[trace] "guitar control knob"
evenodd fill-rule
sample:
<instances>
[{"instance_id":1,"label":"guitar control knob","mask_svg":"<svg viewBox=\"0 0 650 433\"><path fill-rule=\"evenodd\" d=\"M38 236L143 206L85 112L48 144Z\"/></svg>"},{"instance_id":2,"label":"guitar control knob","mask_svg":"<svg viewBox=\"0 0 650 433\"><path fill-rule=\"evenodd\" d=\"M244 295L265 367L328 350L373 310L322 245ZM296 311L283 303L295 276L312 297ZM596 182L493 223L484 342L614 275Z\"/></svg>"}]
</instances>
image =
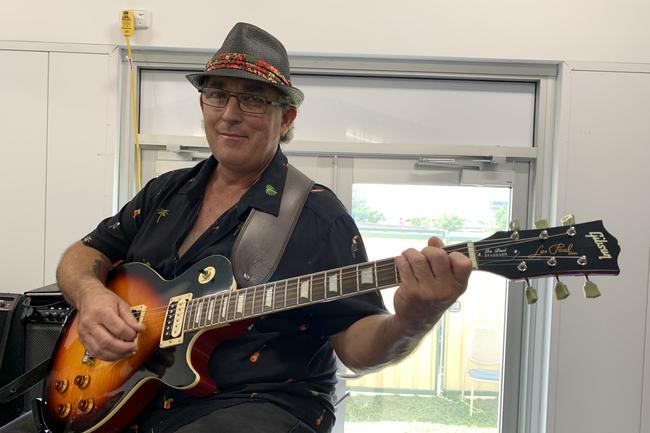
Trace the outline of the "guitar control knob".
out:
<instances>
[{"instance_id":1,"label":"guitar control knob","mask_svg":"<svg viewBox=\"0 0 650 433\"><path fill-rule=\"evenodd\" d=\"M84 389L88 387L90 379L91 378L87 375L77 375L74 380L74 384L78 386L80 389Z\"/></svg>"},{"instance_id":2,"label":"guitar control knob","mask_svg":"<svg viewBox=\"0 0 650 433\"><path fill-rule=\"evenodd\" d=\"M78 410L85 414L89 413L93 408L94 406L94 400L92 399L84 399L80 400L77 406Z\"/></svg>"},{"instance_id":3,"label":"guitar control knob","mask_svg":"<svg viewBox=\"0 0 650 433\"><path fill-rule=\"evenodd\" d=\"M59 404L57 407L57 411L56 413L58 417L63 418L67 417L69 414L71 410L71 404L67 402L63 404Z\"/></svg>"},{"instance_id":4,"label":"guitar control knob","mask_svg":"<svg viewBox=\"0 0 650 433\"><path fill-rule=\"evenodd\" d=\"M57 392L62 393L66 391L69 383L67 379L60 379L62 380L57 380L55 384L55 389Z\"/></svg>"}]
</instances>

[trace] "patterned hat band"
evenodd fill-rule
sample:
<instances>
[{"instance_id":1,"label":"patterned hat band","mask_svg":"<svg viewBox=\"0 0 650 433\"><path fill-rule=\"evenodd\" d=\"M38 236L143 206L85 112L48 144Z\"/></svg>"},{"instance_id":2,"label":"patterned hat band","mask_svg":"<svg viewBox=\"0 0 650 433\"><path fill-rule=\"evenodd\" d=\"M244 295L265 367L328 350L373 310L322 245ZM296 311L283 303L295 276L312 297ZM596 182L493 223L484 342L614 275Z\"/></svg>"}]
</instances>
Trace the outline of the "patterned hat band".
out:
<instances>
[{"instance_id":1,"label":"patterned hat band","mask_svg":"<svg viewBox=\"0 0 650 433\"><path fill-rule=\"evenodd\" d=\"M205 72L221 69L236 69L245 71L256 75L274 84L279 85L291 86L290 81L276 68L272 65L268 63L263 59L258 59L246 54L240 53L227 53L217 55L206 64Z\"/></svg>"}]
</instances>

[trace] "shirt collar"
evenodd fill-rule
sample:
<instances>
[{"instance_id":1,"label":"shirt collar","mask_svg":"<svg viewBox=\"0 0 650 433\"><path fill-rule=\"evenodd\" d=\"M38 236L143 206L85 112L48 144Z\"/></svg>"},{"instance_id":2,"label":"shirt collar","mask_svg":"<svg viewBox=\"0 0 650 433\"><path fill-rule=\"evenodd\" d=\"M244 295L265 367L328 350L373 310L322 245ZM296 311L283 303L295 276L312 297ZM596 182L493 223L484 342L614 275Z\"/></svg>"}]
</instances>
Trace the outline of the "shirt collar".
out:
<instances>
[{"instance_id":1,"label":"shirt collar","mask_svg":"<svg viewBox=\"0 0 650 433\"><path fill-rule=\"evenodd\" d=\"M278 146L276 153L258 181L248 190L240 200L241 208L243 210L249 207L277 216L279 213L287 172L287 166L288 162L286 157Z\"/></svg>"},{"instance_id":2,"label":"shirt collar","mask_svg":"<svg viewBox=\"0 0 650 433\"><path fill-rule=\"evenodd\" d=\"M278 216L286 177L288 161L279 146L273 158L259 179L242 197L239 202L240 212L250 207ZM202 199L207 184L213 171L217 167L218 163L214 157L210 156L189 173L188 179L178 192L187 194L189 199L193 201Z\"/></svg>"}]
</instances>

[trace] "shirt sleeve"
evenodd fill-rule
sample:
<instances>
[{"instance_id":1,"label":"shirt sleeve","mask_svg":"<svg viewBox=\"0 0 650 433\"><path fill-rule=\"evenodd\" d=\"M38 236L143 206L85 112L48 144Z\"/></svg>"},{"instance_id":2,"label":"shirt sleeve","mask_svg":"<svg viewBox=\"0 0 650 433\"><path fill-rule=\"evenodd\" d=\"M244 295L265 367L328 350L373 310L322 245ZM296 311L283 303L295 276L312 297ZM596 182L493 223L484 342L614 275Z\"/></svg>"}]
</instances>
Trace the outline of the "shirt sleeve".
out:
<instances>
[{"instance_id":1,"label":"shirt sleeve","mask_svg":"<svg viewBox=\"0 0 650 433\"><path fill-rule=\"evenodd\" d=\"M164 175L150 181L135 197L122 207L118 213L101 221L96 228L82 239L82 243L103 253L114 263L118 263L124 259L131 244L148 213L151 209L155 209L152 204L153 198L162 195L165 183Z\"/></svg>"},{"instance_id":2,"label":"shirt sleeve","mask_svg":"<svg viewBox=\"0 0 650 433\"><path fill-rule=\"evenodd\" d=\"M368 262L366 251L359 231L352 217L346 214L333 221L326 235L320 242L311 259L315 273L354 264ZM311 313L318 318L317 322L322 336L328 336L341 332L358 320L369 315L387 313L380 291L346 298L337 301L322 303L311 307Z\"/></svg>"}]
</instances>

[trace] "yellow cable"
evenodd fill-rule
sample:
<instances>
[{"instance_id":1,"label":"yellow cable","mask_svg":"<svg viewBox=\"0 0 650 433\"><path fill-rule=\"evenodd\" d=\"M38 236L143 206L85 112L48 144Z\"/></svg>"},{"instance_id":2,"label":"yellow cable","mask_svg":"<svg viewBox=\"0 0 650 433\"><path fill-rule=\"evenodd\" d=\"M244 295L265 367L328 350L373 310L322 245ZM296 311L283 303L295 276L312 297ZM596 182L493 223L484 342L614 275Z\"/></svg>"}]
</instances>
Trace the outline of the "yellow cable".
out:
<instances>
[{"instance_id":1,"label":"yellow cable","mask_svg":"<svg viewBox=\"0 0 650 433\"><path fill-rule=\"evenodd\" d=\"M127 43L127 48L128 52L127 56L130 64L130 86L131 92L133 119L133 126L135 138L136 168L136 178L137 190L141 191L141 173L142 169L141 164L141 152L139 140L137 109L137 105L135 89L135 74L133 64L130 37L134 34L135 28L135 22L133 12L129 10L123 10L121 17L121 31L125 38Z\"/></svg>"},{"instance_id":2,"label":"yellow cable","mask_svg":"<svg viewBox=\"0 0 650 433\"><path fill-rule=\"evenodd\" d=\"M138 124L136 95L135 90L135 75L133 66L131 49L130 38L126 37L128 53L128 57L130 64L130 82L132 101L133 120L133 124L135 139L136 167L136 174L137 190L141 191L141 176L142 172L141 161L141 152L139 140Z\"/></svg>"}]
</instances>

